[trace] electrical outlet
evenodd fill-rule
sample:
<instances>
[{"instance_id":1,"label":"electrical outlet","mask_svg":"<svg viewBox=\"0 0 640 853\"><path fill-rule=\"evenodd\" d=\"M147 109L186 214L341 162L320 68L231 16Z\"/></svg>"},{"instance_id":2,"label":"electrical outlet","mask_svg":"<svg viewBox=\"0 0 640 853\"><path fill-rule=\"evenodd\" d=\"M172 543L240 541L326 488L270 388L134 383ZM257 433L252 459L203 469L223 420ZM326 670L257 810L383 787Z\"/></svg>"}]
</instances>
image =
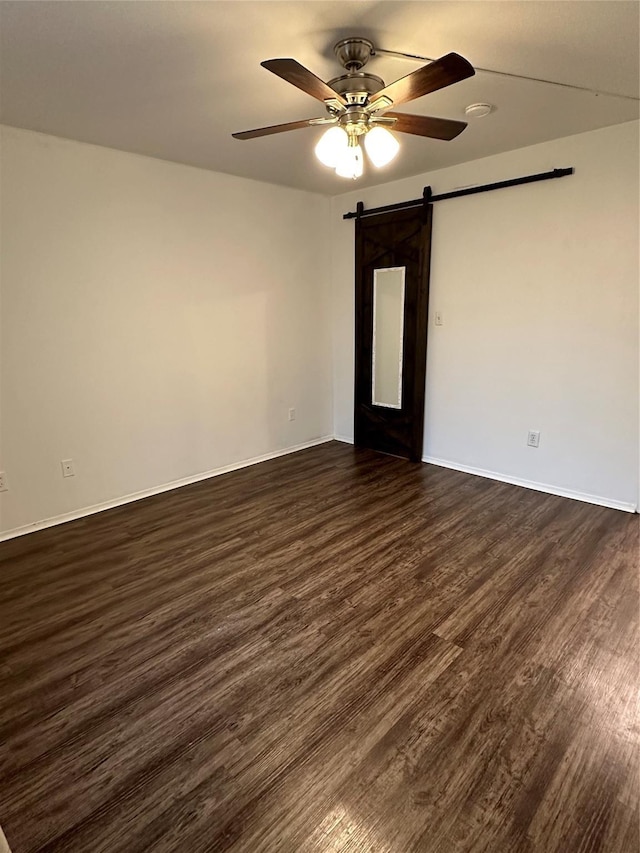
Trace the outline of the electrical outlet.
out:
<instances>
[{"instance_id":1,"label":"electrical outlet","mask_svg":"<svg viewBox=\"0 0 640 853\"><path fill-rule=\"evenodd\" d=\"M7 491L8 491L8 485L7 476L5 472L0 472L0 492Z\"/></svg>"},{"instance_id":2,"label":"electrical outlet","mask_svg":"<svg viewBox=\"0 0 640 853\"><path fill-rule=\"evenodd\" d=\"M533 447L537 448L539 446L540 436L540 432L532 430L528 432L527 444L529 447Z\"/></svg>"},{"instance_id":3,"label":"electrical outlet","mask_svg":"<svg viewBox=\"0 0 640 853\"><path fill-rule=\"evenodd\" d=\"M296 418L296 412L295 408L289 408L288 413L288 420L291 422L295 420Z\"/></svg>"},{"instance_id":4,"label":"electrical outlet","mask_svg":"<svg viewBox=\"0 0 640 853\"><path fill-rule=\"evenodd\" d=\"M75 476L74 464L72 459L61 460L62 473L63 477L71 477Z\"/></svg>"},{"instance_id":5,"label":"electrical outlet","mask_svg":"<svg viewBox=\"0 0 640 853\"><path fill-rule=\"evenodd\" d=\"M442 326L443 324L443 317L442 312L436 310L435 315L435 325L438 326Z\"/></svg>"}]
</instances>

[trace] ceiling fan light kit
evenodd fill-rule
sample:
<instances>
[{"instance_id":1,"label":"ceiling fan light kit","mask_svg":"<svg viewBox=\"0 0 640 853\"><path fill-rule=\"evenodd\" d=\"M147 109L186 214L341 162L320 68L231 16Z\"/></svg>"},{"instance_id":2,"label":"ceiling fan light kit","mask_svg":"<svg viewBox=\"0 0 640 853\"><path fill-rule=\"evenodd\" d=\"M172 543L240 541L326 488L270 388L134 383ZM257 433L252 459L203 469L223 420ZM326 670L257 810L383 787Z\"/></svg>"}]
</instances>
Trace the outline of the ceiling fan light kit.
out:
<instances>
[{"instance_id":1,"label":"ceiling fan light kit","mask_svg":"<svg viewBox=\"0 0 640 853\"><path fill-rule=\"evenodd\" d=\"M467 60L455 53L450 53L387 86L381 78L363 71L363 67L374 53L373 43L366 39L354 37L341 40L333 48L346 73L326 83L292 58L272 59L261 63L265 68L323 103L328 116L255 129L233 134L237 139L249 139L316 125L331 125L314 147L317 158L341 177L356 179L363 174L363 153L359 138L363 137L366 152L373 165L380 168L391 162L398 153L399 143L390 130L443 140L452 140L468 126L463 122L432 117L391 112L393 107L446 87L474 75L475 71Z\"/></svg>"},{"instance_id":2,"label":"ceiling fan light kit","mask_svg":"<svg viewBox=\"0 0 640 853\"><path fill-rule=\"evenodd\" d=\"M333 126L324 132L315 148L316 157L324 165L335 170L338 176L355 179L363 173L363 164L362 151L357 134L350 135L343 127ZM374 126L368 130L364 137L364 144L366 152L373 165L377 167L383 167L393 160L399 149L399 143L389 131L379 126Z\"/></svg>"},{"instance_id":3,"label":"ceiling fan light kit","mask_svg":"<svg viewBox=\"0 0 640 853\"><path fill-rule=\"evenodd\" d=\"M324 165L335 170L338 176L348 178L355 179L361 176L363 172L363 153L358 141L359 136L351 134L341 126L333 126L323 133L315 149L315 153L319 161Z\"/></svg>"}]
</instances>

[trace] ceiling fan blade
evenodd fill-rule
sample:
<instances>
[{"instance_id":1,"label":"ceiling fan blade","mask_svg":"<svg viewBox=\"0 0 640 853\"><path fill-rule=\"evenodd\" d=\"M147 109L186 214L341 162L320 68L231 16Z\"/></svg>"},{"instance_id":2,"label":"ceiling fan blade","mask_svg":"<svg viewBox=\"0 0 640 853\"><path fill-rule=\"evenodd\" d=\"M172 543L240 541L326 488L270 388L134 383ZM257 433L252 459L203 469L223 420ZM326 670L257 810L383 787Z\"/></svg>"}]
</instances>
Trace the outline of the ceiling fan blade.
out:
<instances>
[{"instance_id":1,"label":"ceiling fan blade","mask_svg":"<svg viewBox=\"0 0 640 853\"><path fill-rule=\"evenodd\" d=\"M327 84L295 60L291 58L281 58L263 61L260 65L318 100L323 101L330 99L337 99L344 107L347 102L341 95L330 88Z\"/></svg>"},{"instance_id":2,"label":"ceiling fan blade","mask_svg":"<svg viewBox=\"0 0 640 853\"><path fill-rule=\"evenodd\" d=\"M466 122L419 115L389 112L385 114L385 118L396 118L394 125L382 125L393 131L397 131L427 137L450 141L459 135L467 126Z\"/></svg>"},{"instance_id":3,"label":"ceiling fan blade","mask_svg":"<svg viewBox=\"0 0 640 853\"><path fill-rule=\"evenodd\" d=\"M472 65L461 56L455 53L450 53L437 60L392 83L372 96L372 100L384 97L389 99L393 102L393 106L415 99L432 92L446 87L474 75L475 71Z\"/></svg>"},{"instance_id":4,"label":"ceiling fan blade","mask_svg":"<svg viewBox=\"0 0 640 853\"><path fill-rule=\"evenodd\" d=\"M311 126L314 126L318 119L309 119L255 129L242 132L233 133L232 136L237 139L250 139L280 133Z\"/></svg>"}]
</instances>

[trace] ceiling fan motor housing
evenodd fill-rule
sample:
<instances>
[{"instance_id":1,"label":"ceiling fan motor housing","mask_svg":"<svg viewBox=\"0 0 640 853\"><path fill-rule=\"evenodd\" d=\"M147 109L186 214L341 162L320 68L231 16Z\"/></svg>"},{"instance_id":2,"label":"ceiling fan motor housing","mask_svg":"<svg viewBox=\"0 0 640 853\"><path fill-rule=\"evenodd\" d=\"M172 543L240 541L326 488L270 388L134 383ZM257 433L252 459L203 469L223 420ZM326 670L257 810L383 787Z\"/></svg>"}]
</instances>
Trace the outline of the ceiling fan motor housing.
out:
<instances>
[{"instance_id":1,"label":"ceiling fan motor housing","mask_svg":"<svg viewBox=\"0 0 640 853\"><path fill-rule=\"evenodd\" d=\"M372 96L386 87L384 81L379 77L361 70L375 51L371 41L358 37L344 38L334 46L334 53L347 72L327 82L330 87L344 97L348 105L345 114L327 107L331 115L338 116L340 124L346 129L350 136L357 136L365 133L369 125L370 114L363 109Z\"/></svg>"},{"instance_id":2,"label":"ceiling fan motor housing","mask_svg":"<svg viewBox=\"0 0 640 853\"><path fill-rule=\"evenodd\" d=\"M366 132L370 122L370 114L365 108L369 98L384 87L384 81L379 77L361 72L353 72L329 81L328 85L344 97L347 102L347 109L343 112L327 105L329 114L338 119L340 124L352 135L360 135Z\"/></svg>"},{"instance_id":3,"label":"ceiling fan motor housing","mask_svg":"<svg viewBox=\"0 0 640 853\"><path fill-rule=\"evenodd\" d=\"M327 84L335 91L344 96L348 103L353 104L364 104L368 97L376 93L384 88L384 82L380 77L363 72L351 72L331 80Z\"/></svg>"}]
</instances>

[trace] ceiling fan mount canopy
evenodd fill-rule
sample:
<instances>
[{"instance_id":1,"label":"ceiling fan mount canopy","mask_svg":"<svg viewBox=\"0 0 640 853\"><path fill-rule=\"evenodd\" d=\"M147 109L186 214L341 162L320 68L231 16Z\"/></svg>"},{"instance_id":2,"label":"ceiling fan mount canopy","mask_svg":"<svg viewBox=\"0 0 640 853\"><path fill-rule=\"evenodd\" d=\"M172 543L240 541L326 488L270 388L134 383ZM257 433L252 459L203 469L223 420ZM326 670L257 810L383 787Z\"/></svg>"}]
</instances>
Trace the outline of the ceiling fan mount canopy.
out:
<instances>
[{"instance_id":1,"label":"ceiling fan mount canopy","mask_svg":"<svg viewBox=\"0 0 640 853\"><path fill-rule=\"evenodd\" d=\"M374 53L374 46L372 42L367 39L360 37L350 37L338 41L334 46L334 52L338 60L347 71L358 71L367 63L369 59Z\"/></svg>"}]
</instances>

